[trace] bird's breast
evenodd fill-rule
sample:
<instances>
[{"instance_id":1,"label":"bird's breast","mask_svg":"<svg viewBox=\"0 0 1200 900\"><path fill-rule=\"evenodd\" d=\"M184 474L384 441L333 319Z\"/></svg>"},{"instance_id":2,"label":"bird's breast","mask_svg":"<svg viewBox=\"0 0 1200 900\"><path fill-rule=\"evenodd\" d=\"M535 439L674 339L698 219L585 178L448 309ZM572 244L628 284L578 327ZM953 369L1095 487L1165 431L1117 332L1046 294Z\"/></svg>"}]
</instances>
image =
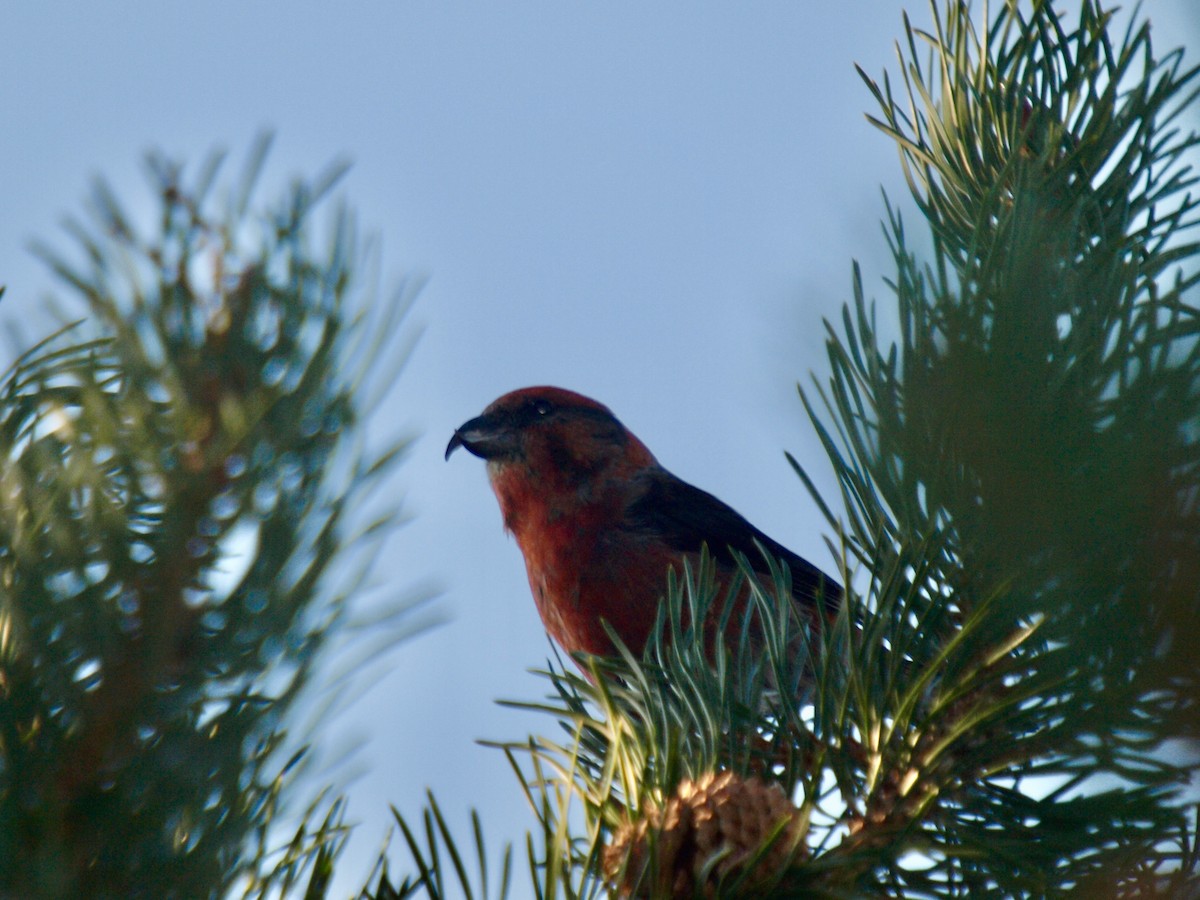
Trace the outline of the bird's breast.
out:
<instances>
[{"instance_id":1,"label":"bird's breast","mask_svg":"<svg viewBox=\"0 0 1200 900\"><path fill-rule=\"evenodd\" d=\"M504 466L489 471L507 530L514 536L524 556L531 591L547 632L569 653L578 651L610 656L614 648L603 623L607 622L635 654L641 651L656 619L659 598L665 593L667 569L674 563L681 572L680 556L644 530L629 528L625 520L629 503L629 484L618 479L593 479L582 485L538 476L541 470Z\"/></svg>"},{"instance_id":2,"label":"bird's breast","mask_svg":"<svg viewBox=\"0 0 1200 900\"><path fill-rule=\"evenodd\" d=\"M549 509L539 523L524 521L514 532L525 559L531 590L547 632L568 652L580 651L600 655L610 655L614 648L603 623L607 622L633 651L639 654L656 619L658 599L665 591L667 568L675 561L673 555L643 537L614 526L600 510L579 510L569 514Z\"/></svg>"}]
</instances>

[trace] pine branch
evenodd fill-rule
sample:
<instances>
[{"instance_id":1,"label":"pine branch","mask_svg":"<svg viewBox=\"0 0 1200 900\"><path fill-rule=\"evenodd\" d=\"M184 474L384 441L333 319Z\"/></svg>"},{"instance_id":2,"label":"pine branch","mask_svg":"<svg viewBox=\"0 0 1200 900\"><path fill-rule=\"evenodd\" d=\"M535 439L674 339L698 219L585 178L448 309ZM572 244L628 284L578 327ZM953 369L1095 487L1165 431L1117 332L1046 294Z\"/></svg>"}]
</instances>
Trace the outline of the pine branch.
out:
<instances>
[{"instance_id":1,"label":"pine branch","mask_svg":"<svg viewBox=\"0 0 1200 900\"><path fill-rule=\"evenodd\" d=\"M0 385L0 486L6 498L0 524L0 892L8 896L209 896L242 884L248 895L288 889L314 863L312 889L316 892L343 837L340 802L323 798L309 809L293 839L276 851L274 823L305 758L301 736L289 732L285 717L309 679L319 653L346 615L348 598L336 588L338 561L355 559L348 528L363 495L388 468L356 448L361 425L351 366L367 365L347 352L372 321L352 323L359 256L350 220L341 212L323 258L307 246L313 208L343 171L293 188L282 207L268 216L247 212L252 186L267 149L258 144L236 199L223 207L208 200L221 162L215 155L190 183L179 166L154 155L147 166L160 199L159 228L144 238L104 184L96 186L92 222L68 227L82 251L77 262L42 246L39 253L88 308L87 323L64 331L25 354ZM414 624L410 618L392 625L393 640Z\"/></svg>"}]
</instances>

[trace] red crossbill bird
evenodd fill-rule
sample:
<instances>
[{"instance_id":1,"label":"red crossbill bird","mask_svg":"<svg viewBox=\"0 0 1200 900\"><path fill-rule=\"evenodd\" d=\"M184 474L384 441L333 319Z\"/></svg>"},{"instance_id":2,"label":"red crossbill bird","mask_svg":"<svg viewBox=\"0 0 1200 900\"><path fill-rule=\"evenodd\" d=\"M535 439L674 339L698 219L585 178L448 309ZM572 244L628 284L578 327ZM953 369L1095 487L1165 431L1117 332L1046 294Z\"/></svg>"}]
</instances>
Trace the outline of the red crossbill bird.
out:
<instances>
[{"instance_id":1,"label":"red crossbill bird","mask_svg":"<svg viewBox=\"0 0 1200 900\"><path fill-rule=\"evenodd\" d=\"M580 394L554 387L530 387L506 394L454 431L445 451L446 460L458 446L487 461L488 478L500 504L505 529L514 535L524 557L531 590L546 630L566 652L610 655L615 651L602 622L607 622L630 650L640 655L656 623L659 601L666 591L668 567L682 575L684 559L696 562L704 545L716 565L719 583L727 581L736 570L735 551L767 575L763 550L787 564L792 575L793 601L809 620L817 621L839 604L842 588L815 566L772 539L719 499L671 474L607 407Z\"/></svg>"}]
</instances>

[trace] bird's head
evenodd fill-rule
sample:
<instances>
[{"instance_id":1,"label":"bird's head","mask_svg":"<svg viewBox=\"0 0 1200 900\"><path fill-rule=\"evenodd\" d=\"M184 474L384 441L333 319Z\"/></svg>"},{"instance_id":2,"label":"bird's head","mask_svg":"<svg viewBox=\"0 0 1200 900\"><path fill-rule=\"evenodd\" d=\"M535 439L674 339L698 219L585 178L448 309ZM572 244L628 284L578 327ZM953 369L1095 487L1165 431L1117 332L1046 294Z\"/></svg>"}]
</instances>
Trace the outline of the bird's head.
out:
<instances>
[{"instance_id":1,"label":"bird's head","mask_svg":"<svg viewBox=\"0 0 1200 900\"><path fill-rule=\"evenodd\" d=\"M522 479L547 489L575 486L604 475L624 475L656 463L647 448L621 424L607 407L594 400L564 389L544 386L525 388L503 395L488 406L482 414L456 429L445 450L446 459L459 446L488 462L489 475L494 484L501 478Z\"/></svg>"}]
</instances>

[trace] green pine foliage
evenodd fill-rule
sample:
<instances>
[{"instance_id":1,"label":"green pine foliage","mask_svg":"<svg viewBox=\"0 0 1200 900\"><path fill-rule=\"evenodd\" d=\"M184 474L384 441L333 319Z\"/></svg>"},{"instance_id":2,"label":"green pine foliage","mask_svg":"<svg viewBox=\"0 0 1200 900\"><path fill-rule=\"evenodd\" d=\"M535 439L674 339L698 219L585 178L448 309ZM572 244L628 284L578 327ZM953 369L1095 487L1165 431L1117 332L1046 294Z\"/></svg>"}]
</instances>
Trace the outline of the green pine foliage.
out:
<instances>
[{"instance_id":1,"label":"green pine foliage","mask_svg":"<svg viewBox=\"0 0 1200 900\"><path fill-rule=\"evenodd\" d=\"M1066 15L1047 2L998 3L983 25L965 2L935 2L931 30L905 25L897 77L864 78L880 109L873 120L897 144L924 235L915 250L899 211L889 205L885 231L894 256L895 329L881 325L856 269L853 301L827 335L832 377L801 396L838 478L839 502L817 497L835 534L848 596L835 621L813 630L772 600L787 593L786 570L763 582L742 566L753 602L742 641L728 647L682 625L729 606L703 565L667 587L662 622L666 636L639 659L583 660L585 675L559 663L547 668L550 697L521 707L543 711L559 726L553 735L503 745L538 820L525 845L533 892L538 898L610 896L1186 897L1200 895L1200 841L1195 810L1200 622L1200 327L1193 160L1196 75L1178 51L1157 57L1144 21L1116 34L1112 13L1087 0ZM795 807L747 856L729 841L715 845L684 809L702 776L717 771L780 785ZM415 872L401 881L382 878L372 896L506 896L510 883L491 884L471 870L432 800L423 832L400 820ZM707 808L744 809L761 786L717 795ZM474 855L486 856L477 825Z\"/></svg>"},{"instance_id":2,"label":"green pine foliage","mask_svg":"<svg viewBox=\"0 0 1200 900\"><path fill-rule=\"evenodd\" d=\"M218 191L219 155L187 179L181 167L152 155L147 168L159 200L157 225L141 233L103 184L97 185L90 221L68 223L77 252L39 251L84 306L86 317L20 356L0 388L0 780L0 896L26 898L263 896L309 882L319 889L343 835L341 802L322 794L305 810L287 804L305 751L294 708L324 644L342 624L382 523L364 521L362 493L379 479L404 445L370 456L362 450L362 389L378 350L394 332L403 303L369 304L358 271L362 259L349 215L333 214L327 250L310 248L314 209L336 184L345 167L293 187L277 210L258 212L250 203L269 141L257 144L240 183Z\"/></svg>"}]
</instances>

